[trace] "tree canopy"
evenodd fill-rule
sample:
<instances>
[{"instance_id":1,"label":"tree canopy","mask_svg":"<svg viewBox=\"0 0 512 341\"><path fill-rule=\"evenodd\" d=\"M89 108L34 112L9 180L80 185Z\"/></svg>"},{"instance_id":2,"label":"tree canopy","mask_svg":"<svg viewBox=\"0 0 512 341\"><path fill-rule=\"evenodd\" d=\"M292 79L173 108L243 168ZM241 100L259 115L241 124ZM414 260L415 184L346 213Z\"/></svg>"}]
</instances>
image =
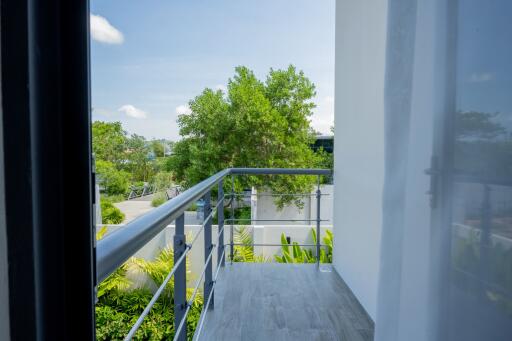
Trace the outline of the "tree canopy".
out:
<instances>
[{"instance_id":1,"label":"tree canopy","mask_svg":"<svg viewBox=\"0 0 512 341\"><path fill-rule=\"evenodd\" d=\"M109 122L95 121L92 125L92 131L93 141L92 145L96 161L96 171L98 175L104 192L108 195L124 195L129 189L129 184L139 184L142 182L152 182L154 177L162 167L162 161L165 155L165 146L169 146L169 142L162 140L158 140L148 141L142 136L135 134L128 136L127 132L123 130L121 122Z\"/></svg>"},{"instance_id":2,"label":"tree canopy","mask_svg":"<svg viewBox=\"0 0 512 341\"><path fill-rule=\"evenodd\" d=\"M169 162L169 167L175 174L178 179L188 185L192 185L227 167L309 168L317 166L320 162L319 157L309 148L314 139L314 132L311 128L309 119L315 106L312 100L315 95L315 86L302 72L291 66L284 70L271 69L264 81L259 80L251 70L246 67L240 66L235 69L235 75L228 82L227 92L208 88L188 103L192 113L179 116L178 123L182 139L174 144L173 155ZM267 188L277 192L297 192L308 191L315 180L312 176L267 176L265 177L238 177L237 186L241 188L252 186Z\"/></svg>"}]
</instances>

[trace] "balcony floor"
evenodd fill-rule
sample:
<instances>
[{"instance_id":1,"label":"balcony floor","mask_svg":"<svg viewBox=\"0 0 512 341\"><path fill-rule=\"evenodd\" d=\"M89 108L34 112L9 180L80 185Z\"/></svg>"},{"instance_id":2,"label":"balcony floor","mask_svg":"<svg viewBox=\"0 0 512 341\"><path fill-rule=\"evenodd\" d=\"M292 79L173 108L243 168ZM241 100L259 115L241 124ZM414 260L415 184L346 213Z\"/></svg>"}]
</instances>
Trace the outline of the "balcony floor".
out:
<instances>
[{"instance_id":1,"label":"balcony floor","mask_svg":"<svg viewBox=\"0 0 512 341\"><path fill-rule=\"evenodd\" d=\"M226 263L225 269L220 270L215 293L215 308L207 313L204 327L199 340L330 340L369 341L373 340L373 323L349 288L334 270L330 271L332 267L322 265L320 272L314 264L236 263L232 264Z\"/></svg>"}]
</instances>

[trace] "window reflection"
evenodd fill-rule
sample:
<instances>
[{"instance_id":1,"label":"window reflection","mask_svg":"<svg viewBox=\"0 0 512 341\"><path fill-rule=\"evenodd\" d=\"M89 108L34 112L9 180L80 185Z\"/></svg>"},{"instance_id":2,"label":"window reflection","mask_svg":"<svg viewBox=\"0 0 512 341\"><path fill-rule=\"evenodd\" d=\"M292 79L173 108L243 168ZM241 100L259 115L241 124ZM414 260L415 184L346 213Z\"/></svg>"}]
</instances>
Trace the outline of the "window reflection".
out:
<instances>
[{"instance_id":1,"label":"window reflection","mask_svg":"<svg viewBox=\"0 0 512 341\"><path fill-rule=\"evenodd\" d=\"M450 325L448 333L450 340L510 340L512 336L512 96L511 92L512 76L512 47L511 43L512 24L508 17L512 11L512 4L506 0L485 2L472 0L459 2L457 54L457 108L455 116L454 177L454 188L452 208L452 238L450 292Z\"/></svg>"}]
</instances>

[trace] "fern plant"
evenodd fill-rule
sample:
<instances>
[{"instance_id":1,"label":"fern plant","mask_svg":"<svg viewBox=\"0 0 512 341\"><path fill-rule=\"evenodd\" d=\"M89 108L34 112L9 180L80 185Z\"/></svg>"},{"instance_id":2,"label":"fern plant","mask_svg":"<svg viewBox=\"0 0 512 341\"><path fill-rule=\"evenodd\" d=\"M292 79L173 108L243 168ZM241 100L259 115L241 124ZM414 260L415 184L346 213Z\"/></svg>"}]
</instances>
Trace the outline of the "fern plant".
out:
<instances>
[{"instance_id":1,"label":"fern plant","mask_svg":"<svg viewBox=\"0 0 512 341\"><path fill-rule=\"evenodd\" d=\"M234 246L234 251L233 262L252 262L261 263L268 262L271 260L263 255L255 255L254 250L253 243L253 239L251 234L249 230L246 226L238 226L240 227L235 227L233 239L235 244L243 244Z\"/></svg>"},{"instance_id":2,"label":"fern plant","mask_svg":"<svg viewBox=\"0 0 512 341\"><path fill-rule=\"evenodd\" d=\"M122 339L126 334L152 298L154 287L161 285L174 265L174 256L173 249L169 247L162 250L153 261L133 257L98 285L98 302L96 306L96 328L98 340L107 340ZM172 339L174 334L173 292L174 282L172 278L167 285L159 300L154 305L149 314L135 335L134 340L151 340ZM203 304L203 296L198 292L192 303L192 307L187 319L187 335L190 340L197 325ZM126 276L130 272L143 274L153 282L154 286L142 285L141 287L134 288L134 283ZM186 258L187 277L192 278L188 259ZM191 301L193 289L187 287L187 299Z\"/></svg>"}]
</instances>

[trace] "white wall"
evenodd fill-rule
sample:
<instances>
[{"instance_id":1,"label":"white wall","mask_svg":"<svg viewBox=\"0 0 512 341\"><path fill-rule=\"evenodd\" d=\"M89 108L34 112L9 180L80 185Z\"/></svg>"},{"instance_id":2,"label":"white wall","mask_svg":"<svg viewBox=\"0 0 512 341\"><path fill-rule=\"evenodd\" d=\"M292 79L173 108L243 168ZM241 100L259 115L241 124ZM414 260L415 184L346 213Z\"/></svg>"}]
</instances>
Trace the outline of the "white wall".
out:
<instances>
[{"instance_id":1,"label":"white wall","mask_svg":"<svg viewBox=\"0 0 512 341\"><path fill-rule=\"evenodd\" d=\"M333 210L334 232L334 267L347 283L371 317L375 320L379 264L382 209L382 193L384 173L384 106L383 102L387 11L387 0L339 0L336 4L335 131L334 162L334 206Z\"/></svg>"},{"instance_id":2,"label":"white wall","mask_svg":"<svg viewBox=\"0 0 512 341\"><path fill-rule=\"evenodd\" d=\"M281 244L281 234L283 233L291 238L291 242L296 242L300 244L313 244L311 229L316 228L316 225L299 225L287 226L286 225L266 225L246 225L253 237L253 243L258 244ZM172 247L175 230L175 225L168 225L165 229L145 245L133 255L136 257L152 260L158 255L159 251L167 247ZM190 269L196 277L201 273L204 265L204 233L201 231L189 255L189 259ZM273 261L275 255L281 255L281 246L258 246L254 248L255 255L263 255ZM187 243L190 243L192 238L198 233L201 225L185 225L185 232L187 235ZM122 229L125 225L98 225L96 230L100 230L102 226L107 226L107 235L117 230ZM230 225L225 225L224 238L224 244L230 243ZM217 244L217 225L212 225L212 238L213 244ZM325 236L325 229L332 229L331 225L321 225L321 236ZM213 256L213 263L215 268L217 262L217 251L215 250ZM229 245L226 248L226 258L229 253ZM308 247L314 251L315 247ZM189 285L194 284L189 281Z\"/></svg>"},{"instance_id":3,"label":"white wall","mask_svg":"<svg viewBox=\"0 0 512 341\"><path fill-rule=\"evenodd\" d=\"M252 219L261 219L265 220L276 219L292 219L296 220L303 219L309 220L316 219L316 187L311 192L311 196L302 198L304 206L301 210L294 204L287 205L282 209L278 209L274 202L275 197L269 196L270 192L264 192L258 193L254 188L251 200L251 209ZM320 218L326 221L322 224L332 225L333 199L333 185L321 185L320 190L322 195L320 201ZM315 224L314 222L300 221L291 222L269 221L261 222L262 225L294 225Z\"/></svg>"}]
</instances>

